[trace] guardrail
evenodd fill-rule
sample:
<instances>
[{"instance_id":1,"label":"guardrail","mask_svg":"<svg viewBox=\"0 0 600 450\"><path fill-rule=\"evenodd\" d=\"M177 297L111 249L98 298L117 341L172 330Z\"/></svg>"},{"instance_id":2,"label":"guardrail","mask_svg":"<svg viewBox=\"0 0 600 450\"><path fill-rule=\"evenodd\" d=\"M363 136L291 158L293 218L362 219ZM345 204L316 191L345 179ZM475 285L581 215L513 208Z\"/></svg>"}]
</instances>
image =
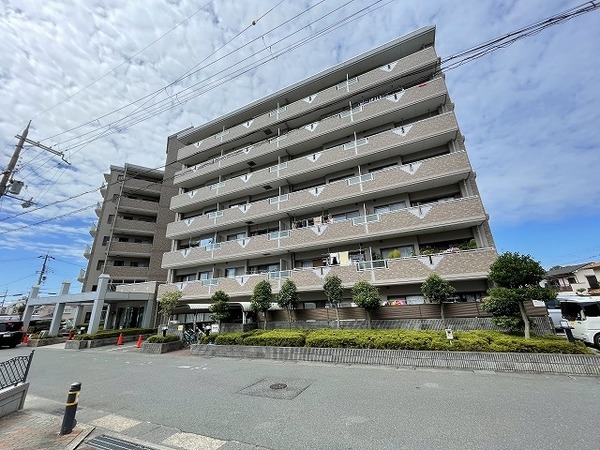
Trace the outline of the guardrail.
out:
<instances>
[{"instance_id":1,"label":"guardrail","mask_svg":"<svg viewBox=\"0 0 600 450\"><path fill-rule=\"evenodd\" d=\"M30 368L34 353L34 349L29 355L13 357L7 361L0 363L0 389L3 389L7 387L14 386L22 382L25 383Z\"/></svg>"}]
</instances>

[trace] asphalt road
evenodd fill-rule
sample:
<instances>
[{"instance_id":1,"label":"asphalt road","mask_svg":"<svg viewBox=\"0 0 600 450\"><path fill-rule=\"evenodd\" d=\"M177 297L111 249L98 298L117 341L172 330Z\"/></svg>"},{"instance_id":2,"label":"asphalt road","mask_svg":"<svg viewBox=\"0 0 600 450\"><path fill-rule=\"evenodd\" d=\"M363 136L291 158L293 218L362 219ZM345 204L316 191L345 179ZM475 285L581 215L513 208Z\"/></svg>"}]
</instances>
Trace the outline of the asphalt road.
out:
<instances>
[{"instance_id":1,"label":"asphalt road","mask_svg":"<svg viewBox=\"0 0 600 450\"><path fill-rule=\"evenodd\" d=\"M225 440L234 440L275 449L543 449L555 448L586 449L598 448L600 429L597 424L600 413L600 378L378 367L193 357L185 353L154 355L141 354L131 349L106 348L77 351L54 348L37 348L29 377L31 394L64 403L70 383L82 382L81 406ZM0 349L0 361L29 352L28 348Z\"/></svg>"}]
</instances>

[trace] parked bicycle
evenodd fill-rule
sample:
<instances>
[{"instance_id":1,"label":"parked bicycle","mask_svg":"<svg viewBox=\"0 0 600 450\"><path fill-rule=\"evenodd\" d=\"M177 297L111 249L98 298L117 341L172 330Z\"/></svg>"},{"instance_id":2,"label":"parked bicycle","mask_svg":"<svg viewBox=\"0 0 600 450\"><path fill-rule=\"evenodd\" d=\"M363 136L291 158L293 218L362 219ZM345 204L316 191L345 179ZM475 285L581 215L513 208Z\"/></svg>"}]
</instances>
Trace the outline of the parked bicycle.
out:
<instances>
[{"instance_id":1,"label":"parked bicycle","mask_svg":"<svg viewBox=\"0 0 600 450\"><path fill-rule=\"evenodd\" d=\"M184 330L182 335L182 339L184 346L184 347L188 347L193 344L197 344L198 340L199 333L194 331L190 329L185 329L187 330Z\"/></svg>"}]
</instances>

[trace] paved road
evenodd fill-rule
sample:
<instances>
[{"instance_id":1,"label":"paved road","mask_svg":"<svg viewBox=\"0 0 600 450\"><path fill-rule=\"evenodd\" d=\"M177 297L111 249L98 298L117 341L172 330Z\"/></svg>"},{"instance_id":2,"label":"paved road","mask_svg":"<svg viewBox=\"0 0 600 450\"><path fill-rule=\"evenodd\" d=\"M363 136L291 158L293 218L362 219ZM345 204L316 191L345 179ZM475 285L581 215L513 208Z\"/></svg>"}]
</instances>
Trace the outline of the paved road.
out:
<instances>
[{"instance_id":1,"label":"paved road","mask_svg":"<svg viewBox=\"0 0 600 450\"><path fill-rule=\"evenodd\" d=\"M600 378L595 378L460 371L390 368L312 363L191 357L185 351L175 354L153 355L140 354L131 347L69 351L54 346L37 349L30 375L30 394L63 403L71 381L81 381L83 386L79 402L83 412L86 408L225 440L233 440L274 449L536 449L558 448L585 449L597 448L600 436L597 420L600 415ZM0 349L0 361L29 352L28 348ZM270 389L277 384L287 384L286 389Z\"/></svg>"}]
</instances>

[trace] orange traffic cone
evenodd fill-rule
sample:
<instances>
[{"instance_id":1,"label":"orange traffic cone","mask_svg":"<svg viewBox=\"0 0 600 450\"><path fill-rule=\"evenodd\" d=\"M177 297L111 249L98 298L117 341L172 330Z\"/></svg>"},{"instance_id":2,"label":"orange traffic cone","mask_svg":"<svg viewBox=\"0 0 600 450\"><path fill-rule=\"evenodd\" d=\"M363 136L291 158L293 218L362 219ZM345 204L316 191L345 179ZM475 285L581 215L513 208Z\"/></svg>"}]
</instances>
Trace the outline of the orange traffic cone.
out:
<instances>
[{"instance_id":1,"label":"orange traffic cone","mask_svg":"<svg viewBox=\"0 0 600 450\"><path fill-rule=\"evenodd\" d=\"M142 344L143 339L142 335L139 335L135 348L140 348Z\"/></svg>"},{"instance_id":2,"label":"orange traffic cone","mask_svg":"<svg viewBox=\"0 0 600 450\"><path fill-rule=\"evenodd\" d=\"M117 341L117 345L122 345L123 343L123 335L121 332L120 334Z\"/></svg>"},{"instance_id":3,"label":"orange traffic cone","mask_svg":"<svg viewBox=\"0 0 600 450\"><path fill-rule=\"evenodd\" d=\"M72 340L73 336L72 335L72 331L69 331L68 338L68 340Z\"/></svg>"},{"instance_id":4,"label":"orange traffic cone","mask_svg":"<svg viewBox=\"0 0 600 450\"><path fill-rule=\"evenodd\" d=\"M23 344L27 344L29 339L29 336L26 332L23 337L22 342Z\"/></svg>"}]
</instances>

